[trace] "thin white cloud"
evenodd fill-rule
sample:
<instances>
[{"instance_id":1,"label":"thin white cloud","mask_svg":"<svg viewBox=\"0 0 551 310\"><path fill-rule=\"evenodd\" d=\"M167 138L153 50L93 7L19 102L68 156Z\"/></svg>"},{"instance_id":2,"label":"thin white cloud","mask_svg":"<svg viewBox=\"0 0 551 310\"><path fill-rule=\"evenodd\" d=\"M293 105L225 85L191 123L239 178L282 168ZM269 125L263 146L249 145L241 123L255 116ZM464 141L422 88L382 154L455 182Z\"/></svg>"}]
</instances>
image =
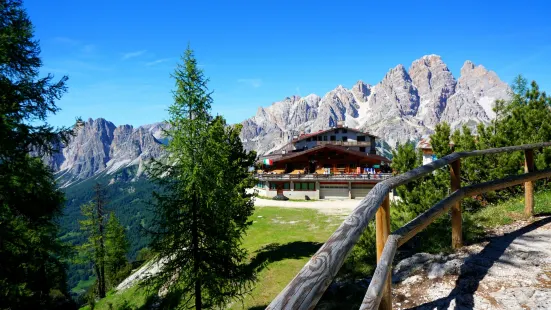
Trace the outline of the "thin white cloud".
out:
<instances>
[{"instance_id":1,"label":"thin white cloud","mask_svg":"<svg viewBox=\"0 0 551 310\"><path fill-rule=\"evenodd\" d=\"M149 66L153 66L161 63L166 62L170 60L170 58L163 58L165 59L160 59L150 62L149 62L144 65Z\"/></svg>"},{"instance_id":2,"label":"thin white cloud","mask_svg":"<svg viewBox=\"0 0 551 310\"><path fill-rule=\"evenodd\" d=\"M76 40L66 37L55 37L53 40L57 43L72 45L76 45L80 43L78 40Z\"/></svg>"},{"instance_id":3,"label":"thin white cloud","mask_svg":"<svg viewBox=\"0 0 551 310\"><path fill-rule=\"evenodd\" d=\"M130 52L123 54L123 55L122 59L124 60L132 58L137 57L145 53L147 51L145 50L141 50L139 51Z\"/></svg>"},{"instance_id":4,"label":"thin white cloud","mask_svg":"<svg viewBox=\"0 0 551 310\"><path fill-rule=\"evenodd\" d=\"M242 79L238 79L237 82L240 83L256 88L260 87L262 84L262 80L257 78L244 78Z\"/></svg>"}]
</instances>

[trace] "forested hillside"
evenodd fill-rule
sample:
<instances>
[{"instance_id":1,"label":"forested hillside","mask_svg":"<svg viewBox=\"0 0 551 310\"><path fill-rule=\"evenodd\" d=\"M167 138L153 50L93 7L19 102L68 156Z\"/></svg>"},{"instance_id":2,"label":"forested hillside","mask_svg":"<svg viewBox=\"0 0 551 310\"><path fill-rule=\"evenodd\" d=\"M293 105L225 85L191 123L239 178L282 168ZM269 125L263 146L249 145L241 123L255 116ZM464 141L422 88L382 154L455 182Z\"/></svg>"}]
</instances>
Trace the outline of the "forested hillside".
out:
<instances>
[{"instance_id":1,"label":"forested hillside","mask_svg":"<svg viewBox=\"0 0 551 310\"><path fill-rule=\"evenodd\" d=\"M149 206L151 201L151 194L157 186L144 177L134 179L136 166L132 166L118 171L114 174L101 174L97 176L75 184L63 189L66 196L66 207L63 215L60 219L61 228L60 232L61 240L72 245L83 244L84 237L80 230L78 221L82 219L80 206L92 200L94 194L93 187L98 183L105 186L107 202L107 212L113 211L126 229L126 234L130 244L128 256L129 260L135 260L139 250L147 246L149 239L144 232L144 228L148 227L152 216ZM68 284L70 289L75 287L79 282L88 280L93 274L90 265L78 265L71 263L68 273Z\"/></svg>"}]
</instances>

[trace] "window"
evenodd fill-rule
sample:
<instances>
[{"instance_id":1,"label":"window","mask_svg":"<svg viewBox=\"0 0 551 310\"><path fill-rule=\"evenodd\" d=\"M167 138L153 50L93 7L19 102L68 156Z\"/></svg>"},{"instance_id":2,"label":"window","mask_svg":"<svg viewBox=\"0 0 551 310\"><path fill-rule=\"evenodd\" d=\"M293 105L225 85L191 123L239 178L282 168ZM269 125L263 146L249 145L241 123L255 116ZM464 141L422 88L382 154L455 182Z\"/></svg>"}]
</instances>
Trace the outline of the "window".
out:
<instances>
[{"instance_id":1,"label":"window","mask_svg":"<svg viewBox=\"0 0 551 310\"><path fill-rule=\"evenodd\" d=\"M335 132L336 134L339 133L339 129L336 129Z\"/></svg>"},{"instance_id":2,"label":"window","mask_svg":"<svg viewBox=\"0 0 551 310\"><path fill-rule=\"evenodd\" d=\"M356 169L357 166L356 163L351 163L349 166L350 169Z\"/></svg>"},{"instance_id":3,"label":"window","mask_svg":"<svg viewBox=\"0 0 551 310\"><path fill-rule=\"evenodd\" d=\"M342 169L346 168L346 164L338 164L337 167L337 169Z\"/></svg>"},{"instance_id":4,"label":"window","mask_svg":"<svg viewBox=\"0 0 551 310\"><path fill-rule=\"evenodd\" d=\"M365 136L357 136L357 141L360 142L365 142L366 140L365 141Z\"/></svg>"},{"instance_id":5,"label":"window","mask_svg":"<svg viewBox=\"0 0 551 310\"><path fill-rule=\"evenodd\" d=\"M322 136L317 136L317 141L322 141Z\"/></svg>"},{"instance_id":6,"label":"window","mask_svg":"<svg viewBox=\"0 0 551 310\"><path fill-rule=\"evenodd\" d=\"M277 190L277 183L274 183L270 182L270 190Z\"/></svg>"},{"instance_id":7,"label":"window","mask_svg":"<svg viewBox=\"0 0 551 310\"><path fill-rule=\"evenodd\" d=\"M331 137L330 135L330 141L336 141L336 136L332 135Z\"/></svg>"},{"instance_id":8,"label":"window","mask_svg":"<svg viewBox=\"0 0 551 310\"><path fill-rule=\"evenodd\" d=\"M306 142L310 142L311 140L311 138L307 138L306 141Z\"/></svg>"},{"instance_id":9,"label":"window","mask_svg":"<svg viewBox=\"0 0 551 310\"><path fill-rule=\"evenodd\" d=\"M342 136L342 140L343 142L347 142L347 136Z\"/></svg>"},{"instance_id":10,"label":"window","mask_svg":"<svg viewBox=\"0 0 551 310\"><path fill-rule=\"evenodd\" d=\"M343 127L342 132L343 133L347 133L347 129L344 129Z\"/></svg>"},{"instance_id":11,"label":"window","mask_svg":"<svg viewBox=\"0 0 551 310\"><path fill-rule=\"evenodd\" d=\"M323 141L328 141L328 136L323 136Z\"/></svg>"},{"instance_id":12,"label":"window","mask_svg":"<svg viewBox=\"0 0 551 310\"><path fill-rule=\"evenodd\" d=\"M256 187L260 188L264 188L264 182L260 181L258 181L256 185Z\"/></svg>"},{"instance_id":13,"label":"window","mask_svg":"<svg viewBox=\"0 0 551 310\"><path fill-rule=\"evenodd\" d=\"M297 182L295 183L294 184L294 188L297 192L298 191L315 190L315 183L311 182Z\"/></svg>"},{"instance_id":14,"label":"window","mask_svg":"<svg viewBox=\"0 0 551 310\"><path fill-rule=\"evenodd\" d=\"M361 147L359 148L360 152L366 152L366 148L365 147Z\"/></svg>"},{"instance_id":15,"label":"window","mask_svg":"<svg viewBox=\"0 0 551 310\"><path fill-rule=\"evenodd\" d=\"M289 190L290 188L290 183L285 183L283 184L284 186L283 185L284 190Z\"/></svg>"}]
</instances>

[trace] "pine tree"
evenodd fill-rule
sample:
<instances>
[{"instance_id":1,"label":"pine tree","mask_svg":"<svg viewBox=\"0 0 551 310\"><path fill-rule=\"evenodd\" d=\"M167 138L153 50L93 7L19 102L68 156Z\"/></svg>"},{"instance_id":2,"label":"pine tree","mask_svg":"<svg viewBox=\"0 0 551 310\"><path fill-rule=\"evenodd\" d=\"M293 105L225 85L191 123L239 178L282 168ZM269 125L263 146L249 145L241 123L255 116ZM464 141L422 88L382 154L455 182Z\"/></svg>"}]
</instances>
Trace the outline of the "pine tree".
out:
<instances>
[{"instance_id":1,"label":"pine tree","mask_svg":"<svg viewBox=\"0 0 551 310\"><path fill-rule=\"evenodd\" d=\"M95 196L92 202L81 206L81 212L84 218L83 220L79 221L80 227L86 237L86 241L79 247L79 253L84 262L91 262L93 266L96 277L96 282L97 294L99 298L104 298L106 294L106 282L105 275L106 255L105 242L106 238L104 229L106 220L105 206L106 202L104 189L98 182L94 187Z\"/></svg>"},{"instance_id":2,"label":"pine tree","mask_svg":"<svg viewBox=\"0 0 551 310\"><path fill-rule=\"evenodd\" d=\"M129 248L129 243L126 235L125 228L121 224L114 212L111 212L106 227L105 260L107 279L107 287L110 288L115 286L126 277L130 267L126 256Z\"/></svg>"},{"instance_id":3,"label":"pine tree","mask_svg":"<svg viewBox=\"0 0 551 310\"><path fill-rule=\"evenodd\" d=\"M55 82L53 76L39 77L39 70L42 65L38 41L33 38L33 26L19 0L0 0L0 218L0 309L46 309L63 307L54 300L54 296L68 296L65 281L65 265L62 260L68 250L57 240L58 226L56 220L60 216L64 203L63 194L56 187L53 175L40 159L30 155L47 155L55 151L54 146L60 137L65 138L69 132L68 128L56 129L47 124L47 117L59 110L55 103L66 90L65 84L67 76Z\"/></svg>"},{"instance_id":4,"label":"pine tree","mask_svg":"<svg viewBox=\"0 0 551 310\"><path fill-rule=\"evenodd\" d=\"M166 133L170 139L167 149L170 155L167 165L156 161L150 171L163 190L154 194L156 201L156 228L152 236L151 247L165 263L160 273L148 282L161 286L166 285L170 294L182 294L182 306L194 304L196 309L221 307L231 300L243 296L252 278L250 271L246 269L247 252L241 248L242 235L250 223L248 219L253 211L252 196L245 191L255 183L247 168L253 165L256 154L246 153L239 138L240 127L227 126L221 117L213 118L209 113L212 100L206 85L208 81L198 67L192 51L188 48L173 75L176 81L173 104L169 109L169 129Z\"/></svg>"}]
</instances>

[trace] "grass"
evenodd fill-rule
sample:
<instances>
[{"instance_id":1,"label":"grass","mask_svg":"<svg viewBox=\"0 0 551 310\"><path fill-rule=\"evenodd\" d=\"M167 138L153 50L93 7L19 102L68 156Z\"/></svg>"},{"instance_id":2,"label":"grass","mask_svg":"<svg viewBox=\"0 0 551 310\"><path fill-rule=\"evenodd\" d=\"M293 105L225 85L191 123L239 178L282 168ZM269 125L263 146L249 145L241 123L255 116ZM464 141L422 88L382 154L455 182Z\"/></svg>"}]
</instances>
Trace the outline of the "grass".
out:
<instances>
[{"instance_id":1,"label":"grass","mask_svg":"<svg viewBox=\"0 0 551 310\"><path fill-rule=\"evenodd\" d=\"M299 209L268 207L259 207L251 218L253 222L244 239L243 245L249 252L251 256L251 264L263 267L258 275L258 279L250 295L246 296L242 303L236 302L230 305L229 309L264 309L270 302L300 270L308 260L336 229L342 223L343 217L326 215L311 209ZM529 219L523 214L524 206L524 197L518 197L506 202L488 206L473 214L465 214L464 222L466 230L469 223L481 228L472 234L479 236L484 233L483 229L492 228L508 224L521 219ZM148 296L146 292L134 287L117 294L110 292L107 297L97 303L95 309L109 309L109 302L113 309L147 309ZM551 191L537 193L534 198L536 215L551 214ZM449 244L449 230L441 233Z\"/></svg>"},{"instance_id":2,"label":"grass","mask_svg":"<svg viewBox=\"0 0 551 310\"><path fill-rule=\"evenodd\" d=\"M86 291L95 281L95 276L93 276L88 279L89 280L83 281L85 280L80 280L77 285L73 289L72 287L71 292L77 293L81 293Z\"/></svg>"},{"instance_id":3,"label":"grass","mask_svg":"<svg viewBox=\"0 0 551 310\"><path fill-rule=\"evenodd\" d=\"M113 291L109 292L106 297L98 301L95 305L94 309L104 309L108 310L113 309L147 309L146 305L148 300L149 296L144 290L137 287L132 287L124 291L119 294ZM91 310L90 306L85 306L79 310Z\"/></svg>"},{"instance_id":4,"label":"grass","mask_svg":"<svg viewBox=\"0 0 551 310\"><path fill-rule=\"evenodd\" d=\"M342 222L343 217L334 215L327 215L311 209L302 209L267 207L258 207L251 219L253 223L248 230L242 245L248 250L251 257L251 264L262 267L252 292L242 302L236 302L230 305L230 309L264 309L274 297L278 294L336 229ZM105 298L97 302L94 309L109 309L109 302L113 309L146 309L145 305L148 301L148 294L141 289L134 287L117 294L112 292ZM88 306L80 309L90 309Z\"/></svg>"},{"instance_id":5,"label":"grass","mask_svg":"<svg viewBox=\"0 0 551 310\"><path fill-rule=\"evenodd\" d=\"M510 224L517 220L525 220L530 219L524 213L524 197L520 196L512 199L506 202L494 205L488 206L479 211L471 216L473 221L486 228L493 228L504 225ZM539 214L551 214L551 191L542 191L534 195L534 203L535 207L534 212L536 216Z\"/></svg>"}]
</instances>

